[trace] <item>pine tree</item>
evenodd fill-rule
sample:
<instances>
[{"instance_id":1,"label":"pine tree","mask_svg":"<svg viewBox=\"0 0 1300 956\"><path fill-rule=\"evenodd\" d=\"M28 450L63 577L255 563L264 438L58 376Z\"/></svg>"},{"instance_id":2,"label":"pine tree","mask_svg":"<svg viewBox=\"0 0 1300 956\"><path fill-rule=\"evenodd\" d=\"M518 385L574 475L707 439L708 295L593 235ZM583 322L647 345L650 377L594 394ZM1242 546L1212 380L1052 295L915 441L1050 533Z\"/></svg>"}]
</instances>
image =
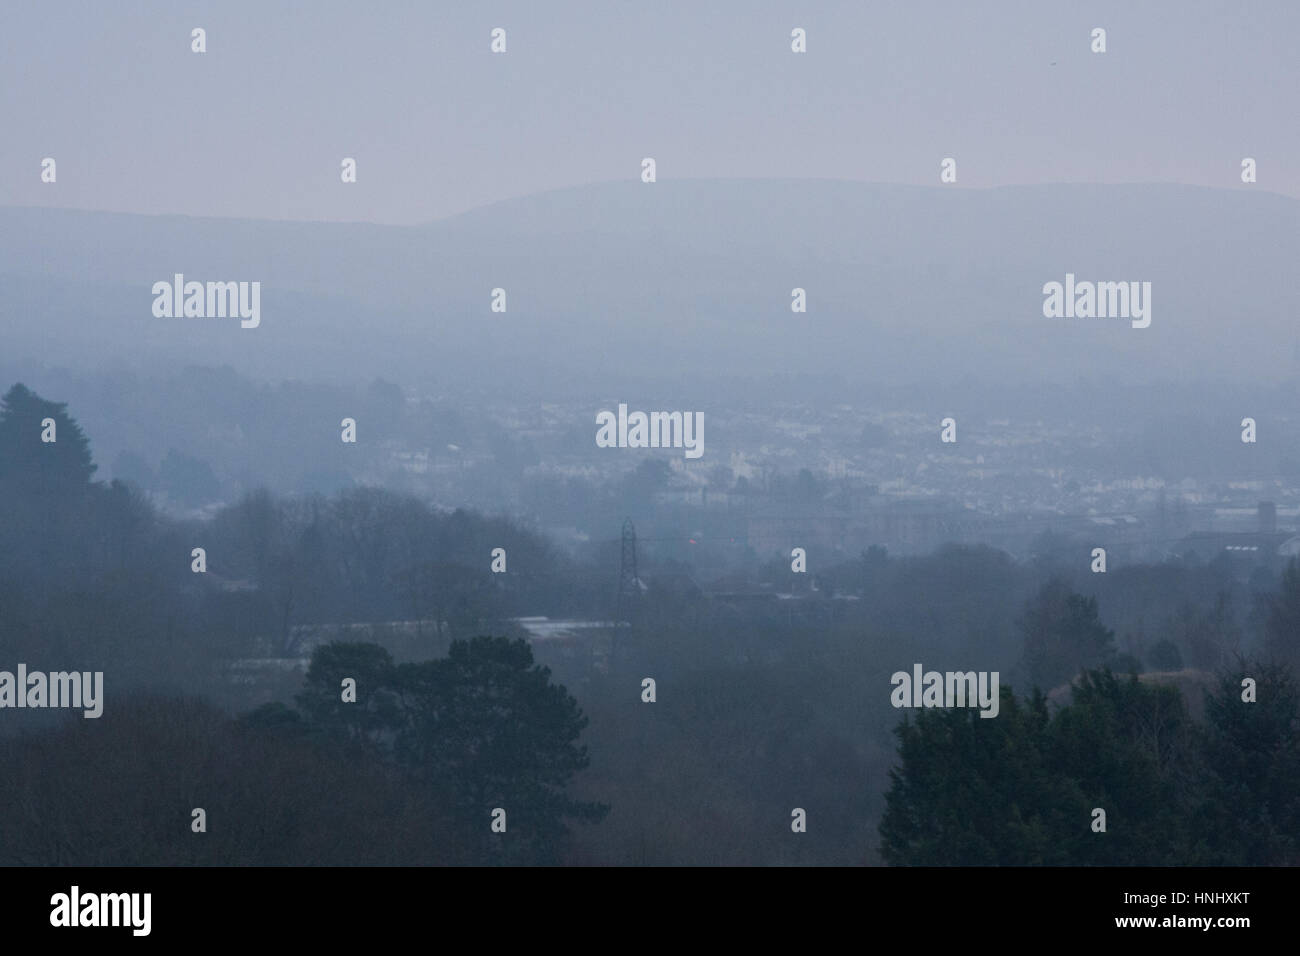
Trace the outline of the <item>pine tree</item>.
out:
<instances>
[{"instance_id":1,"label":"pine tree","mask_svg":"<svg viewBox=\"0 0 1300 956\"><path fill-rule=\"evenodd\" d=\"M40 496L50 495L65 496L86 491L98 466L93 463L88 439L77 423L66 411L66 404L47 401L18 382L0 400L0 484L12 492ZM43 421L53 419L55 442L43 442Z\"/></svg>"},{"instance_id":2,"label":"pine tree","mask_svg":"<svg viewBox=\"0 0 1300 956\"><path fill-rule=\"evenodd\" d=\"M411 719L398 740L399 756L408 767L452 796L455 812L464 825L483 835L485 849L519 848L509 855L530 862L552 862L567 828L564 819L599 821L609 809L605 805L574 800L563 791L573 776L589 764L587 749L576 742L587 722L577 702L563 686L551 683L549 669L535 664L527 641L479 636L470 641L454 640L446 658L397 667L397 686ZM518 835L506 842L491 839L487 816L495 806L507 809L509 831Z\"/></svg>"}]
</instances>

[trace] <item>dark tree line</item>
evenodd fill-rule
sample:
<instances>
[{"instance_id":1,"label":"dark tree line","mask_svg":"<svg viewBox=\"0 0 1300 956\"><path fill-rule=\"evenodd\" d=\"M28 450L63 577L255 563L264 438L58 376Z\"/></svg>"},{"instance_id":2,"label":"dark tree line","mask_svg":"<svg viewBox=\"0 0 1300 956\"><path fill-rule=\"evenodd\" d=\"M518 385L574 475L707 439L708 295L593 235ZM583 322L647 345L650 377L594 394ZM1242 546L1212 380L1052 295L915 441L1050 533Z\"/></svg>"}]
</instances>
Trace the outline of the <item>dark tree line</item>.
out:
<instances>
[{"instance_id":1,"label":"dark tree line","mask_svg":"<svg viewBox=\"0 0 1300 956\"><path fill-rule=\"evenodd\" d=\"M447 658L397 666L382 648L366 644L332 644L317 650L295 710L276 702L233 721L201 699L140 695L115 703L110 713L96 721L70 720L56 728L0 740L0 865L36 865L543 864L559 862L567 846L568 821L597 822L609 808L570 797L565 788L590 759L578 740L587 720L572 696L535 663L526 642L481 637L453 643ZM494 809L503 809L503 833L491 830ZM355 699L344 703L343 678L354 681ZM192 829L194 809L204 811L204 832Z\"/></svg>"},{"instance_id":2,"label":"dark tree line","mask_svg":"<svg viewBox=\"0 0 1300 956\"><path fill-rule=\"evenodd\" d=\"M529 614L559 615L588 604L601 583L584 590L565 556L556 554L542 537L508 519L460 511L441 512L412 497L374 488L351 488L331 497L282 498L256 489L205 521L178 520L161 513L138 488L120 481L97 483L88 439L66 408L15 384L0 402L0 652L49 668L105 669L118 688L142 682L221 694L222 666L232 658L304 655L303 630L318 626L415 620L441 643L491 629L508 617ZM495 548L504 548L509 574L491 574L490 559ZM205 573L193 571L195 548L204 549Z\"/></svg>"},{"instance_id":3,"label":"dark tree line","mask_svg":"<svg viewBox=\"0 0 1300 956\"><path fill-rule=\"evenodd\" d=\"M1041 692L1020 699L1004 686L1000 717L990 721L962 709L923 711L898 726L900 764L893 771L880 828L882 857L889 863L907 865L1291 865L1300 863L1300 703L1294 678L1285 667L1262 664L1225 675L1207 701L1207 722L1193 722L1177 688L1143 683L1136 675L1118 676L1107 670L1085 672L1077 682L1072 702L1052 715ZM1256 702L1243 702L1242 677L1255 679ZM1094 830L1097 808L1105 811L1105 832Z\"/></svg>"}]
</instances>

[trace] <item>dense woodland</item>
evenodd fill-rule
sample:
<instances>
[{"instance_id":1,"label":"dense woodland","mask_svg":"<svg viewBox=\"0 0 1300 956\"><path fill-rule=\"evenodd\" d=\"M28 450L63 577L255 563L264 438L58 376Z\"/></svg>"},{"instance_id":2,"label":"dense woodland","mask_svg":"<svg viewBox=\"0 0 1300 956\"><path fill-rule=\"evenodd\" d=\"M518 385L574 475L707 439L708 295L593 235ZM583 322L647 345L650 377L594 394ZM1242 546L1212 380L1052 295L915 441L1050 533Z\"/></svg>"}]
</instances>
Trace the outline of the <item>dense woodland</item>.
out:
<instances>
[{"instance_id":1,"label":"dense woodland","mask_svg":"<svg viewBox=\"0 0 1300 956\"><path fill-rule=\"evenodd\" d=\"M132 483L96 481L91 444L66 408L15 385L0 404L0 667L105 672L103 717L34 710L0 710L0 864L1280 864L1300 861L1300 567L1242 578L1225 559L1117 567L1108 572L1014 561L993 548L951 546L924 557L895 558L878 547L817 573L818 592L787 602L731 602L679 584L686 567L647 559L640 574L647 587L625 625L597 633L586 648L527 642L511 619L532 614L608 621L615 615L616 564L564 551L511 519L437 509L381 487L352 487L331 496L251 492L203 522L168 518ZM899 711L890 704L890 675L917 662L941 670L1000 671L1001 714L989 721L972 709ZM235 662L311 655L306 676L270 682L256 694L230 678ZM756 584L790 575L788 563L757 555L745 573ZM509 553L508 574L489 572L492 548ZM806 809L807 833L791 832L791 809ZM191 831L191 809L206 810L207 832ZM508 811L506 833L489 829L496 807ZM342 679L356 680L356 703L341 700ZM45 418L57 422L57 442L40 441ZM1107 810L1105 834L1090 827L1097 807ZM655 703L642 701L644 678L656 681ZM206 571L193 571L193 548L205 549ZM419 622L414 637L384 622ZM309 647L309 635L333 630L334 639ZM1255 701L1242 701L1245 677L1255 681Z\"/></svg>"}]
</instances>

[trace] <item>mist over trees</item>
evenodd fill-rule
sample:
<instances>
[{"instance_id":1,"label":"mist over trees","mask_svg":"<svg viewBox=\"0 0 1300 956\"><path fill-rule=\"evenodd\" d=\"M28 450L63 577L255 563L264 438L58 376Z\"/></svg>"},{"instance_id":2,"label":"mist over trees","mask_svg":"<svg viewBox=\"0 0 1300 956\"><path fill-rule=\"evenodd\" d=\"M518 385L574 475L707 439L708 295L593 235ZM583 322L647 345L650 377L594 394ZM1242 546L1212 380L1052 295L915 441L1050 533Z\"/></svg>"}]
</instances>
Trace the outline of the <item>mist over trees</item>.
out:
<instances>
[{"instance_id":1,"label":"mist over trees","mask_svg":"<svg viewBox=\"0 0 1300 956\"><path fill-rule=\"evenodd\" d=\"M644 589L624 621L615 621L618 541L565 550L512 518L436 508L409 494L360 484L325 493L253 490L201 517L170 514L130 481L98 482L89 439L64 406L15 385L0 408L0 669L104 670L107 701L100 719L8 708L0 741L0 862L21 864L562 863L615 864L1295 863L1300 822L1296 670L1300 573L1294 560L1279 576L1244 579L1221 561L1130 564L1100 575L1049 560L1019 562L990 546L948 545L924 555L894 556L878 546L794 576L788 562L757 556L712 582L693 564L647 546L638 572ZM971 709L899 711L890 704L890 675L914 666L1001 671L1000 716L988 721ZM606 491L628 509L647 508L665 470L647 464ZM782 489L792 502L827 492L822 477L794 472ZM525 618L585 623L561 639L537 638ZM209 822L205 840L192 839L191 810L203 807ZM178 461L179 494L207 479ZM493 548L507 552L508 573L490 570ZM807 812L807 832L791 831L793 809ZM41 442L43 419L55 421L57 443ZM496 807L506 810L506 833L490 829ZM1097 807L1106 809L1106 833L1090 829ZM1244 679L1255 681L1254 702L1242 701Z\"/></svg>"}]
</instances>

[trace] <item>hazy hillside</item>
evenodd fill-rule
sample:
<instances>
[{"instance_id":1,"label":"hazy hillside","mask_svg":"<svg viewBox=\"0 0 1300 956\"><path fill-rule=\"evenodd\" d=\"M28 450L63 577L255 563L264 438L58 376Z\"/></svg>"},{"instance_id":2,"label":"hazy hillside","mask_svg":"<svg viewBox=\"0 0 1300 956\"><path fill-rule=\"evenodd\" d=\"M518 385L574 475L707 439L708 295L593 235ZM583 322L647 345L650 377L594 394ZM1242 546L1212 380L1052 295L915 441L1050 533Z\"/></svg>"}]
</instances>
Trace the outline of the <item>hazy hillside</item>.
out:
<instances>
[{"instance_id":1,"label":"hazy hillside","mask_svg":"<svg viewBox=\"0 0 1300 956\"><path fill-rule=\"evenodd\" d=\"M565 391L607 387L635 380L805 371L889 383L1073 381L1082 376L1128 385L1164 379L1278 382L1300 370L1295 324L1300 304L1300 202L1273 194L1176 186L1060 186L965 190L806 180L698 181L600 184L507 201L422 227L156 217L27 208L0 208L0 304L5 359L74 366L108 361L231 364L241 372L278 378L326 376L360 380L379 373L409 381L500 383L502 387ZM243 331L235 320L155 319L150 288L178 271L195 280L262 281L262 327ZM1080 279L1151 281L1152 326L1134 330L1125 319L1044 319L1042 285L1070 272ZM489 292L498 285L508 291L508 313L489 312ZM791 313L790 291L796 285L808 290L808 313Z\"/></svg>"}]
</instances>

